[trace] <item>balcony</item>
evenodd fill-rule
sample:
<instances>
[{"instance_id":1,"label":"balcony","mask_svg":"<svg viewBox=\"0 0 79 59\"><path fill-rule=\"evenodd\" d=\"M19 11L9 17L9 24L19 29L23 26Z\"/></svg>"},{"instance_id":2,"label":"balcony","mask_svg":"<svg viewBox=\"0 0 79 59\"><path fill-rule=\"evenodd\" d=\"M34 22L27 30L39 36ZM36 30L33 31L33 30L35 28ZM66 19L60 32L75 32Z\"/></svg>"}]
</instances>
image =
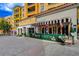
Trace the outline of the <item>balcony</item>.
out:
<instances>
[{"instance_id":1,"label":"balcony","mask_svg":"<svg viewBox=\"0 0 79 59\"><path fill-rule=\"evenodd\" d=\"M30 8L28 8L28 14L31 15L35 13L35 6L34 6Z\"/></svg>"},{"instance_id":2,"label":"balcony","mask_svg":"<svg viewBox=\"0 0 79 59\"><path fill-rule=\"evenodd\" d=\"M21 10L18 8L14 10L14 13L19 12Z\"/></svg>"}]
</instances>

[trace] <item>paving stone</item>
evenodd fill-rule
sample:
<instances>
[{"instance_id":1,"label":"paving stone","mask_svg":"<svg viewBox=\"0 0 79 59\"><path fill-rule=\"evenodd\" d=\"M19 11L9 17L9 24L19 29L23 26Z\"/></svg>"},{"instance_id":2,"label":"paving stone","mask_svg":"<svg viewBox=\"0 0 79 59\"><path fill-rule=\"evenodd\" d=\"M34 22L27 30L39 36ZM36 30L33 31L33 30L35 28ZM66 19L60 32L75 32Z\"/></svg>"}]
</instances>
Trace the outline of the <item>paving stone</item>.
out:
<instances>
[{"instance_id":1,"label":"paving stone","mask_svg":"<svg viewBox=\"0 0 79 59\"><path fill-rule=\"evenodd\" d=\"M77 44L70 46L64 45L60 45L59 43L51 41L47 41L33 38L26 37L22 37L10 36L0 36L0 56L79 56L79 44Z\"/></svg>"}]
</instances>

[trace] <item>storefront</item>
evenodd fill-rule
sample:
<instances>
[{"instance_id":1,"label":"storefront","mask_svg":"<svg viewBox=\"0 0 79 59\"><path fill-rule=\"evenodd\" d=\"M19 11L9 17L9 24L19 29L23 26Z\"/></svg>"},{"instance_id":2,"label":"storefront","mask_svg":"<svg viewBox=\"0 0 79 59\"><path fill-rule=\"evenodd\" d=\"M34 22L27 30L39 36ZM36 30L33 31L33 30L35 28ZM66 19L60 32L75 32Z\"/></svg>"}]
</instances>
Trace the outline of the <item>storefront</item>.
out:
<instances>
[{"instance_id":1,"label":"storefront","mask_svg":"<svg viewBox=\"0 0 79 59\"><path fill-rule=\"evenodd\" d=\"M37 22L36 27L39 29L35 31L42 33L46 34L44 33L53 34L64 34L69 36L71 33L72 28L75 28L74 36L76 41L77 37L77 28L75 27L71 27L74 25L76 26L77 24L77 8L71 8L73 9L69 9L65 10L55 13L50 12L50 14L45 13L47 14L43 16L44 15L40 16L41 15L37 16Z\"/></svg>"},{"instance_id":2,"label":"storefront","mask_svg":"<svg viewBox=\"0 0 79 59\"><path fill-rule=\"evenodd\" d=\"M17 28L17 35L21 35L25 33L27 35L28 35L30 31L34 31L34 27L31 25L27 25L25 26L21 26Z\"/></svg>"}]
</instances>

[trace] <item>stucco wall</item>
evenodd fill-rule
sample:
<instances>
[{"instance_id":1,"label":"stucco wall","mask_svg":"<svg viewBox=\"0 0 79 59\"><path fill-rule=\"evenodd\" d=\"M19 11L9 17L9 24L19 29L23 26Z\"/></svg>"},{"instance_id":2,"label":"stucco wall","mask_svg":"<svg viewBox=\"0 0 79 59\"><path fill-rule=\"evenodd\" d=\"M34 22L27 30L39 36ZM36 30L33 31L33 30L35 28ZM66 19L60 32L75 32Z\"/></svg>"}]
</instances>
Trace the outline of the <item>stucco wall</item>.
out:
<instances>
[{"instance_id":1,"label":"stucco wall","mask_svg":"<svg viewBox=\"0 0 79 59\"><path fill-rule=\"evenodd\" d=\"M52 20L57 20L57 19L61 20L63 18L67 18L65 17L69 18L67 17L72 18L72 22L76 24L76 21L74 20L77 20L77 8L73 8L73 9L66 10L61 12L56 13L46 16L38 18L37 17L37 22L40 22Z\"/></svg>"},{"instance_id":2,"label":"stucco wall","mask_svg":"<svg viewBox=\"0 0 79 59\"><path fill-rule=\"evenodd\" d=\"M77 25L77 8L72 8L74 9L65 10L61 12L56 13L46 16L44 16L37 18L37 22L44 22L42 21L46 22L44 21L57 20L62 20L64 18L71 18L71 21L73 25ZM76 31L74 34L75 39L77 39L77 28Z\"/></svg>"}]
</instances>

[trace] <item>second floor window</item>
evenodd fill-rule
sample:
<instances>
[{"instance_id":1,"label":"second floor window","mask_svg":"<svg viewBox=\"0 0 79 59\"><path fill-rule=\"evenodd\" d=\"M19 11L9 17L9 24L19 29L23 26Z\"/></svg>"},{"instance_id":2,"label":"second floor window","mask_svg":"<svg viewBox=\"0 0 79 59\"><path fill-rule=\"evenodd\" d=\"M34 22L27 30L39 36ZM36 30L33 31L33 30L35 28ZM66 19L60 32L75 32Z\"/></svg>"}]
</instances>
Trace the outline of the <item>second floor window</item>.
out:
<instances>
[{"instance_id":1,"label":"second floor window","mask_svg":"<svg viewBox=\"0 0 79 59\"><path fill-rule=\"evenodd\" d=\"M45 7L44 9L44 3L41 3L40 8L41 11L44 11Z\"/></svg>"}]
</instances>

